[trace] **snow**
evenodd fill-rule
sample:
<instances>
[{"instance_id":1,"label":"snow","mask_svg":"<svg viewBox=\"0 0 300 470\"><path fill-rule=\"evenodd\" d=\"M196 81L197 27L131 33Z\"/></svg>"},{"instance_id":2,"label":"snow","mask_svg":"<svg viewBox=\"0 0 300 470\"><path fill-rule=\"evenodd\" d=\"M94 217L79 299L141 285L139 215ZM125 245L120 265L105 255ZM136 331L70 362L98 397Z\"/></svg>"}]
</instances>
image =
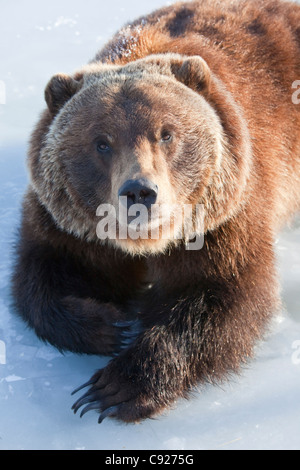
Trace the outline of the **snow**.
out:
<instances>
[{"instance_id":1,"label":"snow","mask_svg":"<svg viewBox=\"0 0 300 470\"><path fill-rule=\"evenodd\" d=\"M159 450L220 449L300 449L300 443L300 242L300 220L280 235L276 246L279 270L282 281L283 310L265 341L257 347L257 354L240 375L221 387L208 386L189 401L179 401L175 407L158 419L146 421L138 425L124 425L108 419L98 426L96 414L89 413L81 419L70 410L75 398L71 396L72 390L90 378L91 374L107 362L105 358L67 353L63 355L50 346L40 342L14 313L10 305L9 280L13 262L12 251L20 214L20 204L28 179L25 162L27 142L33 125L44 106L43 90L50 77L57 72L71 72L87 62L113 33L126 22L166 3L162 0L151 0L151 8L145 0L127 0L125 8L122 0L106 2L95 0L53 0L49 2L13 0L9 2L1 2L0 29L0 185L0 405L1 409L0 430L0 449L154 449Z\"/></svg>"}]
</instances>

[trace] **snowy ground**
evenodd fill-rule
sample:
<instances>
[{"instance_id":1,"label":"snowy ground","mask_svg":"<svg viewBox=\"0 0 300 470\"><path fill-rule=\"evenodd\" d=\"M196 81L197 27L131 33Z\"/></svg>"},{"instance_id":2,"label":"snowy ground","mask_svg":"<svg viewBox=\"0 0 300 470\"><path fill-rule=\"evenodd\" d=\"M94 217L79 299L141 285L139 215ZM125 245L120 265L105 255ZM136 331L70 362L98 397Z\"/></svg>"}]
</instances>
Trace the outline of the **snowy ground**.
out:
<instances>
[{"instance_id":1,"label":"snowy ground","mask_svg":"<svg viewBox=\"0 0 300 470\"><path fill-rule=\"evenodd\" d=\"M43 109L43 89L51 75L59 71L71 72L92 58L98 48L125 22L164 4L164 0L151 0L151 6L144 0L127 0L126 4L121 0L102 1L98 0L53 0L49 2L34 0L0 0L0 186L0 408L0 449L166 449L170 450L197 449L300 449L300 221L280 236L277 245L278 259L283 289L284 310L264 344L258 347L257 356L241 376L222 388L210 387L188 402L179 402L176 408L159 419L147 421L139 425L123 425L107 419L99 426L95 414L89 413L81 419L70 411L74 399L69 395L75 387L87 380L94 370L103 366L107 359L70 354L62 355L52 348L40 342L12 312L9 302L9 278L12 262L12 245L19 218L20 201L27 183L27 175L24 162L28 137L39 112ZM3 82L7 91L4 104Z\"/></svg>"}]
</instances>

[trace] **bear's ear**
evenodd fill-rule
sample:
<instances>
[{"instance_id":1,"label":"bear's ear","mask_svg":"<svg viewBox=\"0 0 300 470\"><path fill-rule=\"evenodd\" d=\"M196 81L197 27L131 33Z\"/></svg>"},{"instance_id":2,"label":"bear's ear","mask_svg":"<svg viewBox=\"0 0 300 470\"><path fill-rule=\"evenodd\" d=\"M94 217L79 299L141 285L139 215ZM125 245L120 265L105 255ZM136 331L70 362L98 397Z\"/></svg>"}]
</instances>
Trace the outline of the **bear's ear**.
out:
<instances>
[{"instance_id":1,"label":"bear's ear","mask_svg":"<svg viewBox=\"0 0 300 470\"><path fill-rule=\"evenodd\" d=\"M192 56L184 58L171 60L171 71L177 80L183 83L187 86L195 91L200 92L204 91L209 88L211 80L211 73L210 69L205 60L198 56Z\"/></svg>"},{"instance_id":2,"label":"bear's ear","mask_svg":"<svg viewBox=\"0 0 300 470\"><path fill-rule=\"evenodd\" d=\"M82 82L78 81L67 75L62 74L58 74L53 76L46 87L45 92L45 99L48 106L49 110L53 116L57 114L60 109L82 86Z\"/></svg>"}]
</instances>

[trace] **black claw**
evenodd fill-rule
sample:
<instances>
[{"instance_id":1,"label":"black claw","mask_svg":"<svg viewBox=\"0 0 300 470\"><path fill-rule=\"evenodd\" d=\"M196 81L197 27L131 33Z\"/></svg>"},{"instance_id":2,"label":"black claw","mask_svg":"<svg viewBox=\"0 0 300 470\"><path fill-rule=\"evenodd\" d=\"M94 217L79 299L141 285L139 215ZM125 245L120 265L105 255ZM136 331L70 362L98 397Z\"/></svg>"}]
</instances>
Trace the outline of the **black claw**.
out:
<instances>
[{"instance_id":1,"label":"black claw","mask_svg":"<svg viewBox=\"0 0 300 470\"><path fill-rule=\"evenodd\" d=\"M91 385L94 385L97 381L97 379L95 378L90 379L88 382L87 382L75 389L71 394L72 395L76 394L76 393L85 388Z\"/></svg>"},{"instance_id":2,"label":"black claw","mask_svg":"<svg viewBox=\"0 0 300 470\"><path fill-rule=\"evenodd\" d=\"M119 336L120 340L119 345L115 349L111 356L116 357L125 349L133 343L138 336L142 332L140 321L138 320L133 320L131 321L120 321L113 324L114 326L122 329Z\"/></svg>"},{"instance_id":3,"label":"black claw","mask_svg":"<svg viewBox=\"0 0 300 470\"><path fill-rule=\"evenodd\" d=\"M120 321L113 323L113 326L119 328L129 328L138 320L132 320L130 321Z\"/></svg>"},{"instance_id":4,"label":"black claw","mask_svg":"<svg viewBox=\"0 0 300 470\"><path fill-rule=\"evenodd\" d=\"M99 402L95 402L91 403L89 405L85 406L81 412L80 417L81 418L89 411L94 410L98 410L99 412L100 405L99 407Z\"/></svg>"},{"instance_id":5,"label":"black claw","mask_svg":"<svg viewBox=\"0 0 300 470\"><path fill-rule=\"evenodd\" d=\"M131 330L127 331L123 331L121 334L121 337L127 339L128 337L128 339L137 337L139 334L140 330Z\"/></svg>"},{"instance_id":6,"label":"black claw","mask_svg":"<svg viewBox=\"0 0 300 470\"><path fill-rule=\"evenodd\" d=\"M140 326L139 322L135 322L135 324L128 330L123 331L121 334L121 343L122 347L130 345L133 341L134 342L141 332L142 331Z\"/></svg>"},{"instance_id":7,"label":"black claw","mask_svg":"<svg viewBox=\"0 0 300 470\"><path fill-rule=\"evenodd\" d=\"M121 345L121 350L125 349L131 344L133 340L132 339L128 339L126 340L122 340Z\"/></svg>"},{"instance_id":8,"label":"black claw","mask_svg":"<svg viewBox=\"0 0 300 470\"><path fill-rule=\"evenodd\" d=\"M117 411L117 406L112 406L108 408L101 413L98 420L98 423L101 424L106 417L112 417L114 416L116 411Z\"/></svg>"},{"instance_id":9,"label":"black claw","mask_svg":"<svg viewBox=\"0 0 300 470\"><path fill-rule=\"evenodd\" d=\"M84 405L91 402L95 401L94 399L95 397L96 399L95 394L91 393L91 390L90 390L87 392L73 404L72 408L75 414L76 414L79 408Z\"/></svg>"},{"instance_id":10,"label":"black claw","mask_svg":"<svg viewBox=\"0 0 300 470\"><path fill-rule=\"evenodd\" d=\"M139 321L135 321L132 325L129 330L122 331L121 336L127 338L135 337L139 335L141 333L142 329L141 325Z\"/></svg>"}]
</instances>

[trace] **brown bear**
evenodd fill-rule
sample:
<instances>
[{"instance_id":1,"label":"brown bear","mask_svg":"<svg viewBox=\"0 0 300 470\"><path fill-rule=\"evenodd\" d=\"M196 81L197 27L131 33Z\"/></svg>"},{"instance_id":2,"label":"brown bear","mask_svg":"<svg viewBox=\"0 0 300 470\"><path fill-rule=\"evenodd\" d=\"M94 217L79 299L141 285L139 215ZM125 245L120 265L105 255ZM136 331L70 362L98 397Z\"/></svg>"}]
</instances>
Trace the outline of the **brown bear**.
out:
<instances>
[{"instance_id":1,"label":"brown bear","mask_svg":"<svg viewBox=\"0 0 300 470\"><path fill-rule=\"evenodd\" d=\"M279 0L202 0L189 3L177 3L127 25L100 51L92 62L71 76L59 74L52 78L45 91L47 106L33 133L29 151L30 184L24 201L22 223L13 278L13 293L17 310L38 335L61 350L113 356L110 362L79 389L91 386L73 406L75 412L84 405L81 415L93 408L100 413L99 423L107 416L128 422L137 422L163 411L181 397L187 397L196 384L215 383L226 379L251 357L256 342L262 338L280 302L273 243L277 232L300 206L300 107L292 99L295 81L300 78L300 5ZM178 207L192 206L192 222L186 231L170 209L170 236L162 237L167 209L158 214L151 207ZM149 237L120 237L120 230L135 222L135 217L129 212L136 204L150 216L142 224ZM199 232L205 235L202 249L188 249ZM99 236L99 220L110 226L106 238ZM115 216L121 197L127 217ZM205 209L203 227L195 208L199 205ZM156 225L158 236L151 236L151 225Z\"/></svg>"}]
</instances>

